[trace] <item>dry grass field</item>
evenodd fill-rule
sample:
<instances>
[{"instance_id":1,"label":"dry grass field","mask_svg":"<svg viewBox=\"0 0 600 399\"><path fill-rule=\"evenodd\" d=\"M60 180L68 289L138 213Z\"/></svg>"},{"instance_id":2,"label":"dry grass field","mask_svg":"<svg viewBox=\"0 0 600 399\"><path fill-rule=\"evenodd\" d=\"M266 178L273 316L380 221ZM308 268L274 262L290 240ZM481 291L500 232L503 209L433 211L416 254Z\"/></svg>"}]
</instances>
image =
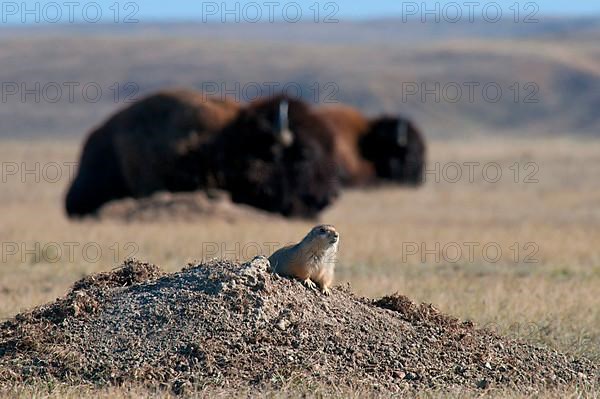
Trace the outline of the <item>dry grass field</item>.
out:
<instances>
[{"instance_id":1,"label":"dry grass field","mask_svg":"<svg viewBox=\"0 0 600 399\"><path fill-rule=\"evenodd\" d=\"M429 157L430 164L427 184L419 190L390 187L346 192L338 203L322 215L321 221L337 225L342 237L337 283L350 285L356 293L373 298L397 291L417 301L432 303L446 313L496 329L499 333L600 361L600 187L597 178L600 173L600 141L561 138L543 140L484 138L468 141L432 141ZM78 141L34 141L3 140L0 144L0 157L3 169L0 184L2 262L0 269L0 319L6 319L26 309L62 296L75 280L94 272L110 270L130 255L157 264L171 272L179 269L189 261L217 257L246 260L303 236L312 223L299 221L252 219L170 222L68 221L62 212L62 198L68 183L68 163L78 159ZM72 387L18 387L4 395L26 397L68 396L135 397L146 392L135 388L98 392L86 387L83 393ZM302 391L317 395L327 393L291 382L288 391L264 394L269 397L296 396ZM598 397L598 392L579 392L575 387L571 391L540 393L544 397ZM364 396L370 393L333 392L338 396ZM210 392L227 398L231 392ZM55 180L58 165L64 175ZM456 178L459 165L463 177ZM422 395L436 397L435 392Z\"/></svg>"}]
</instances>

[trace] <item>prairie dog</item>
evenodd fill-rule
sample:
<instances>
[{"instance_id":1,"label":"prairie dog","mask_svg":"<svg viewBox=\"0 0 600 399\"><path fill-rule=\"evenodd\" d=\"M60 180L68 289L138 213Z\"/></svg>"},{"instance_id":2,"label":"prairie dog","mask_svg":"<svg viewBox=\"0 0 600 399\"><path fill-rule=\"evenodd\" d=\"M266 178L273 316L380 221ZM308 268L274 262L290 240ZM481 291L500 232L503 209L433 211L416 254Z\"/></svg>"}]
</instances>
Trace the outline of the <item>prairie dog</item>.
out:
<instances>
[{"instance_id":1,"label":"prairie dog","mask_svg":"<svg viewBox=\"0 0 600 399\"><path fill-rule=\"evenodd\" d=\"M340 236L333 226L329 225L320 225L313 228L302 241L297 244L284 247L278 250L271 255L269 259L273 271L278 274L299 279L309 288L314 288L318 285L322 292L328 296L331 294L330 287L333 281L336 258Z\"/></svg>"}]
</instances>

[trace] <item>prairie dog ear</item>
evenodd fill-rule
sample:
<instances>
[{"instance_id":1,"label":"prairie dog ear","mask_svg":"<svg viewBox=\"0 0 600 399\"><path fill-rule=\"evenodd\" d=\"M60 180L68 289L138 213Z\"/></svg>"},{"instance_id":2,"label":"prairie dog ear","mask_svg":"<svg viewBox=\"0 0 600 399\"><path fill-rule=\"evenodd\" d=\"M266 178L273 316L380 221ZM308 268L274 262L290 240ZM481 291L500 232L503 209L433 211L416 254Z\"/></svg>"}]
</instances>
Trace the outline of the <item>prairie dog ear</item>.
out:
<instances>
[{"instance_id":1,"label":"prairie dog ear","mask_svg":"<svg viewBox=\"0 0 600 399\"><path fill-rule=\"evenodd\" d=\"M290 128L289 119L289 102L284 99L279 103L278 118L278 136L280 143L286 147L292 146L294 141L294 137L293 133Z\"/></svg>"},{"instance_id":2,"label":"prairie dog ear","mask_svg":"<svg viewBox=\"0 0 600 399\"><path fill-rule=\"evenodd\" d=\"M398 119L397 129L396 134L396 141L399 146L406 146L408 143L408 132L409 128L408 123L406 120L402 119Z\"/></svg>"}]
</instances>

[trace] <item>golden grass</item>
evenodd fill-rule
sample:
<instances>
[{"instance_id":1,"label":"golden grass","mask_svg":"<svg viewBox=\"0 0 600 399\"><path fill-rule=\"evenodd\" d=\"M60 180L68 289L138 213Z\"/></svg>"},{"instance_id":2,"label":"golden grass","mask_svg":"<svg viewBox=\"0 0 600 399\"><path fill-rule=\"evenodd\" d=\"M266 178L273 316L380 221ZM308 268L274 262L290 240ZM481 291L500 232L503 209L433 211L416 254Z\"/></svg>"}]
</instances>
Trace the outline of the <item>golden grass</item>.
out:
<instances>
[{"instance_id":1,"label":"golden grass","mask_svg":"<svg viewBox=\"0 0 600 399\"><path fill-rule=\"evenodd\" d=\"M346 192L338 203L322 216L322 221L335 224L342 235L341 251L337 274L338 283L350 283L354 291L364 296L377 296L398 291L416 300L432 303L445 312L494 328L504 334L523 337L535 343L600 360L600 202L600 142L570 139L522 140L478 139L472 142L454 141L436 141L431 144L430 161L453 178L450 163L479 162L473 183L469 183L468 168L463 165L463 177L458 183L436 182L432 174L424 188L417 190L390 187L370 190ZM68 183L66 177L55 183L33 181L36 176L0 176L2 265L0 269L0 318L7 318L21 311L63 295L74 281L87 274L112 268L130 254L128 244L133 242L137 258L150 261L167 270L178 270L188 261L221 255L246 260L259 250L266 252L275 243L283 244L300 239L311 226L309 222L276 220L266 226L264 220L240 220L233 223L215 220L170 223L70 222L62 213L62 197ZM3 141L0 146L0 158L4 164L24 162L29 169L38 161L41 169L50 162L60 163L76 161L79 143ZM488 183L482 177L482 167L492 162L499 164L503 175L498 183ZM502 254L496 263L488 261L495 255L491 248L486 261L482 246L501 247ZM94 247L102 250L101 260L87 262L81 250L87 243L90 257L95 257ZM536 183L523 183L527 173L533 171L530 162L537 164ZM574 391L560 393L572 397L594 397L591 393L579 395ZM520 174L515 184L512 164L519 163ZM65 387L62 392L67 397L79 395ZM15 245L19 248L14 256L6 252ZM12 392L18 396L30 396L33 391L24 392ZM78 244L69 257L69 242ZM454 260L457 247L462 251L462 258ZM470 260L469 246L477 245ZM133 397L123 390L120 397ZM495 177L490 166L488 178ZM545 392L546 397L561 396ZM36 397L48 397L39 391ZM89 395L107 396L98 392Z\"/></svg>"}]
</instances>

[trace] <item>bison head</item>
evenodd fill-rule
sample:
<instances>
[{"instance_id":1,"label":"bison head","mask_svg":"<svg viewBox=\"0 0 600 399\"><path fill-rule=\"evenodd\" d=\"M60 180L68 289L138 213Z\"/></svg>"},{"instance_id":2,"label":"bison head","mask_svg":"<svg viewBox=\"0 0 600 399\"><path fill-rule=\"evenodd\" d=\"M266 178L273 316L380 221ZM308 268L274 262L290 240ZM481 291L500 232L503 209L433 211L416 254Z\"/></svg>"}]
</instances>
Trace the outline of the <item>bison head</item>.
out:
<instances>
[{"instance_id":1,"label":"bison head","mask_svg":"<svg viewBox=\"0 0 600 399\"><path fill-rule=\"evenodd\" d=\"M362 138L360 145L363 156L375 165L376 173L379 178L390 180L401 183L413 185L419 185L423 182L426 150L423 136L410 120L399 117L382 117L371 122L369 133Z\"/></svg>"},{"instance_id":2,"label":"bison head","mask_svg":"<svg viewBox=\"0 0 600 399\"><path fill-rule=\"evenodd\" d=\"M217 157L217 163L214 168L217 172L220 186L230 192L233 201L248 204L272 212L294 217L314 217L338 196L338 185L335 166L332 160L333 147L331 136L326 130L330 128L328 124L315 115L306 103L283 96L278 96L251 104L240 112L238 119L219 136L214 151Z\"/></svg>"}]
</instances>

